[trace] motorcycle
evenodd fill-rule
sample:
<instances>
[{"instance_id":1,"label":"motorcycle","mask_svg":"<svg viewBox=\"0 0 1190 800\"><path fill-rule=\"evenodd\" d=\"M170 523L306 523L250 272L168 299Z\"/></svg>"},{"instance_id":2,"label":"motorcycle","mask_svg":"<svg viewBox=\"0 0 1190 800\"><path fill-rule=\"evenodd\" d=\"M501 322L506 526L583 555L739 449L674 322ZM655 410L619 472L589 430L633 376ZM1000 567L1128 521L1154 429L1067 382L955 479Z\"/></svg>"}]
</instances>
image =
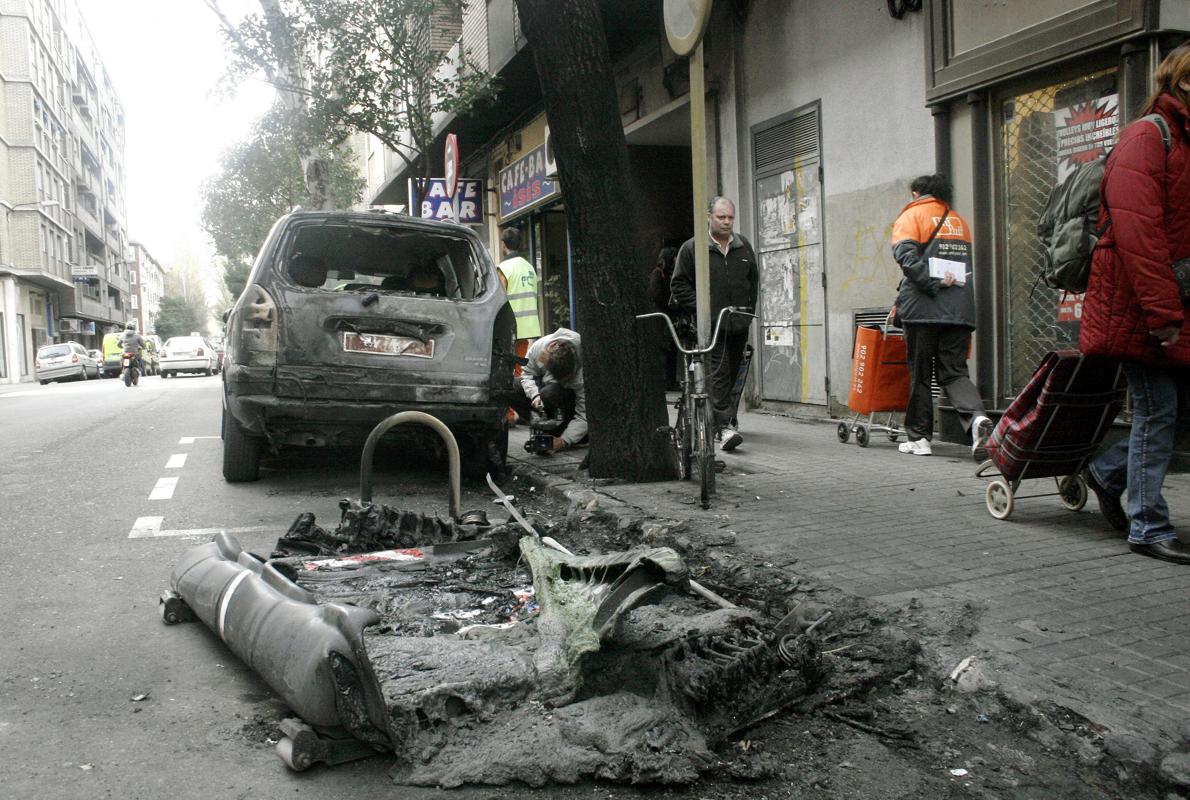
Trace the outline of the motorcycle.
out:
<instances>
[{"instance_id":1,"label":"motorcycle","mask_svg":"<svg viewBox=\"0 0 1190 800\"><path fill-rule=\"evenodd\" d=\"M138 354L134 352L124 352L122 359L122 374L125 386L130 387L139 384Z\"/></svg>"}]
</instances>

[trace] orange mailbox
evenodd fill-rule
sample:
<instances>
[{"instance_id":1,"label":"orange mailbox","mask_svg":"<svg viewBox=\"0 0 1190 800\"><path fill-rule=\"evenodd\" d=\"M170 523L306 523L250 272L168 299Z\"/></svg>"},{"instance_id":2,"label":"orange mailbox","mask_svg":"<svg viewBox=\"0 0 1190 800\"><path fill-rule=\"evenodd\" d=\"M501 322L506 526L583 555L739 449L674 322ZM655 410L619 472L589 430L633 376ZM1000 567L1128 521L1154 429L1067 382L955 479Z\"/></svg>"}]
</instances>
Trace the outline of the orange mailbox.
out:
<instances>
[{"instance_id":1,"label":"orange mailbox","mask_svg":"<svg viewBox=\"0 0 1190 800\"><path fill-rule=\"evenodd\" d=\"M890 332L880 325L865 325L857 328L853 355L853 370L848 405L853 412L863 415L879 412L903 411L907 405L910 382L905 341L902 334Z\"/></svg>"}]
</instances>

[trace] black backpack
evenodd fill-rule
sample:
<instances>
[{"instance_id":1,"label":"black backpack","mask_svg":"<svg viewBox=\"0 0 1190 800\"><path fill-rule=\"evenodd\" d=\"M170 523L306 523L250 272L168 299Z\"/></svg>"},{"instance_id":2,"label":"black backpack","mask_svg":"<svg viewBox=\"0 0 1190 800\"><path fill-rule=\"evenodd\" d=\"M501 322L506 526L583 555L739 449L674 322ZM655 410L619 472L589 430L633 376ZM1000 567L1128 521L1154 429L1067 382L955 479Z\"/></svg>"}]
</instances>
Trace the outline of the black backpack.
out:
<instances>
[{"instance_id":1,"label":"black backpack","mask_svg":"<svg viewBox=\"0 0 1190 800\"><path fill-rule=\"evenodd\" d=\"M1097 221L1100 205L1100 194L1107 156L1078 166L1066 179L1051 190L1038 223L1037 234L1044 248L1044 257L1040 279L1048 286L1074 293L1084 292L1087 288L1093 250L1107 228L1098 229ZM1157 113L1140 118L1154 124L1161 133L1167 153L1171 147L1171 135L1166 121Z\"/></svg>"}]
</instances>

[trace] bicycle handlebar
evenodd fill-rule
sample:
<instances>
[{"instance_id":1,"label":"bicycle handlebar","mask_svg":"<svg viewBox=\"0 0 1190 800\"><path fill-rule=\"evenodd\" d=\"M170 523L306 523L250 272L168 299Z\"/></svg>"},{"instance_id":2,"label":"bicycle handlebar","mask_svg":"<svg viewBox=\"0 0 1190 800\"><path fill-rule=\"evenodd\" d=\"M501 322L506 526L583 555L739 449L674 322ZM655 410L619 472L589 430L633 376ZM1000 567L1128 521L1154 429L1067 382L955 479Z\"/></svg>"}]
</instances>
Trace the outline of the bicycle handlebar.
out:
<instances>
[{"instance_id":1,"label":"bicycle handlebar","mask_svg":"<svg viewBox=\"0 0 1190 800\"><path fill-rule=\"evenodd\" d=\"M718 315L711 340L707 347L689 349L683 348L669 315L662 312L652 312L635 316L639 320L657 317L662 318L665 322L676 347L680 352L686 355L696 355L708 353L715 348L719 335L724 317L728 313L741 315L756 318L755 314L742 307L727 306L723 308Z\"/></svg>"}]
</instances>

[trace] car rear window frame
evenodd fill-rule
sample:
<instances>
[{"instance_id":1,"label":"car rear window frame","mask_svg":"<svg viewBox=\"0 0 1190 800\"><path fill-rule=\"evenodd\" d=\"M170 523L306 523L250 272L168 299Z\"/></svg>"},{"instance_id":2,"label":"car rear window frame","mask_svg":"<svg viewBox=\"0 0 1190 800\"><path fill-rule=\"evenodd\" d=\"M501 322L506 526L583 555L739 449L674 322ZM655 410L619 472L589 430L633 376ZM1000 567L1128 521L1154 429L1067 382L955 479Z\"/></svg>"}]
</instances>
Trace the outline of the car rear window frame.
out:
<instances>
[{"instance_id":1,"label":"car rear window frame","mask_svg":"<svg viewBox=\"0 0 1190 800\"><path fill-rule=\"evenodd\" d=\"M313 294L339 295L345 293L324 286L310 287L297 282L290 274L288 267L291 258L297 255L294 251L300 234L305 228L327 227L388 228L395 229L403 234L445 238L466 245L470 262L475 274L475 287L470 297L399 290L382 290L380 286L373 287L375 291L385 291L388 295L428 300L447 300L455 302L472 303L481 301L489 291L494 272L487 268L486 252L471 237L446 231L438 232L414 225L406 225L381 217L375 219L341 218L302 219L289 226L273 255L268 272L287 287ZM362 292L370 290L361 288L352 291ZM455 279L458 284L458 274L456 270ZM336 270L328 268L328 273Z\"/></svg>"}]
</instances>

